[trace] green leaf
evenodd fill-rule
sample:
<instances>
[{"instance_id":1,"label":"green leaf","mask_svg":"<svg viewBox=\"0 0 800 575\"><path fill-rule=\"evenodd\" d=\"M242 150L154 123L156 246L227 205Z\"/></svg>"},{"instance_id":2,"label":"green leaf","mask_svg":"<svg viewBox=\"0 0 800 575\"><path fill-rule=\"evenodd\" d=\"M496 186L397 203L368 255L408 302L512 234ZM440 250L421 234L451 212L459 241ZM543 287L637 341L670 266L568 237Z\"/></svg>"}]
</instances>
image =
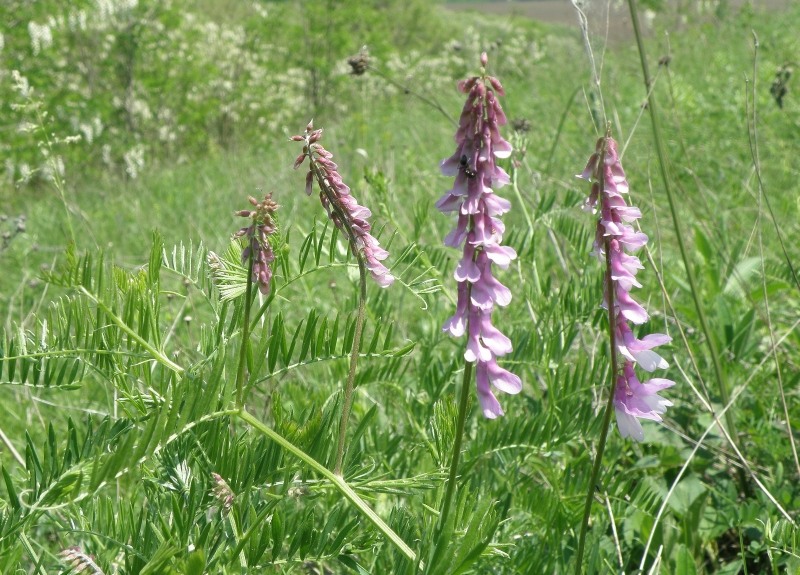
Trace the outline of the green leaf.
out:
<instances>
[{"instance_id":1,"label":"green leaf","mask_svg":"<svg viewBox=\"0 0 800 575\"><path fill-rule=\"evenodd\" d=\"M2 464L0 464L0 472L2 472L8 496L9 502L14 510L19 511L21 507L19 498L16 489L12 480L8 472Z\"/></svg>"},{"instance_id":2,"label":"green leaf","mask_svg":"<svg viewBox=\"0 0 800 575\"><path fill-rule=\"evenodd\" d=\"M697 570L695 562L690 552L685 545L679 544L675 552L675 575L697 575Z\"/></svg>"},{"instance_id":3,"label":"green leaf","mask_svg":"<svg viewBox=\"0 0 800 575\"><path fill-rule=\"evenodd\" d=\"M360 575L370 575L370 572L364 568L350 555L341 554L336 557L340 563L349 569L354 571Z\"/></svg>"},{"instance_id":4,"label":"green leaf","mask_svg":"<svg viewBox=\"0 0 800 575\"><path fill-rule=\"evenodd\" d=\"M202 549L197 549L190 554L186 564L186 575L202 575L205 573L206 565L205 555Z\"/></svg>"}]
</instances>

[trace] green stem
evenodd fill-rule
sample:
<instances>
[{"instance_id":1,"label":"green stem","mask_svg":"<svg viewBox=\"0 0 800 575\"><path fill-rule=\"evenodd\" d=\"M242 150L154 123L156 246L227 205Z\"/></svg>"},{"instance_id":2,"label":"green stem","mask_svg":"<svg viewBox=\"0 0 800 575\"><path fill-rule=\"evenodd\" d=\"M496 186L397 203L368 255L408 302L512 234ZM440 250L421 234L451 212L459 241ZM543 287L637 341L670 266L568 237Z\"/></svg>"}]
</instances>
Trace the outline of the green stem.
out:
<instances>
[{"instance_id":1,"label":"green stem","mask_svg":"<svg viewBox=\"0 0 800 575\"><path fill-rule=\"evenodd\" d=\"M72 244L77 246L75 233L71 215L65 192L65 183L61 176L54 152L53 145L44 124L44 119L38 105L36 111L38 121L43 133L45 145L48 151L47 161L52 171L52 182L58 193L66 214L67 226Z\"/></svg>"},{"instance_id":2,"label":"green stem","mask_svg":"<svg viewBox=\"0 0 800 575\"><path fill-rule=\"evenodd\" d=\"M79 286L78 290L92 301L108 315L111 320L127 334L147 351L149 352L154 359L179 375L183 374L184 368L174 363L162 352L154 347L126 324L125 322L116 315L98 298L83 286Z\"/></svg>"},{"instance_id":3,"label":"green stem","mask_svg":"<svg viewBox=\"0 0 800 575\"><path fill-rule=\"evenodd\" d=\"M255 252L252 246L252 242L254 238L248 238L251 242L248 266L248 270L245 299L244 319L242 326L242 336L236 380L236 407L241 408L244 404L244 377L246 365L247 353L249 348L250 330L250 320L252 300L253 272Z\"/></svg>"},{"instance_id":4,"label":"green stem","mask_svg":"<svg viewBox=\"0 0 800 575\"><path fill-rule=\"evenodd\" d=\"M331 482L337 490L368 518L377 529L406 557L413 563L416 559L416 554L367 504L347 483L343 478L327 469L313 458L243 409L237 413L240 419L268 437Z\"/></svg>"},{"instance_id":5,"label":"green stem","mask_svg":"<svg viewBox=\"0 0 800 575\"><path fill-rule=\"evenodd\" d=\"M667 155L661 134L657 110L657 103L652 88L652 82L648 67L638 16L635 0L628 0L636 40L641 62L657 155L659 160L659 169L667 198L679 248L690 288L692 298L711 358L720 397L725 406L729 401L729 395L715 342L703 310L696 281L683 236L667 170ZM725 411L725 418L731 437L736 437L735 425L731 411Z\"/></svg>"},{"instance_id":6,"label":"green stem","mask_svg":"<svg viewBox=\"0 0 800 575\"><path fill-rule=\"evenodd\" d=\"M312 172L322 192L326 197L329 205L339 220L340 224L339 228L345 232L352 252L355 256L359 267L359 299L350 365L344 392L344 398L336 452L335 475L340 476L344 456L347 425L352 405L354 384L358 358L362 336L366 304L366 268L363 251L359 248L358 239L354 231L349 211L341 205L339 196L332 187L325 172L318 164L314 157L314 147L310 142L306 142L307 154Z\"/></svg>"},{"instance_id":7,"label":"green stem","mask_svg":"<svg viewBox=\"0 0 800 575\"><path fill-rule=\"evenodd\" d=\"M23 531L19 535L20 541L34 563L35 567L35 574L43 573L42 566L42 560L36 553L27 537Z\"/></svg>"},{"instance_id":8,"label":"green stem","mask_svg":"<svg viewBox=\"0 0 800 575\"><path fill-rule=\"evenodd\" d=\"M585 547L585 542L594 496L595 487L599 479L604 451L607 440L617 383L618 370L619 372L615 326L616 322L615 297L614 284L612 277L610 236L606 236L604 242L605 258L606 262L605 287L608 312L609 341L610 347L611 374L612 380L601 426L601 434L593 467L585 502L584 511L579 538L575 574L579 575L582 571L582 564ZM604 165L605 161L605 142L603 150L597 164L601 170Z\"/></svg>"},{"instance_id":9,"label":"green stem","mask_svg":"<svg viewBox=\"0 0 800 575\"><path fill-rule=\"evenodd\" d=\"M360 279L359 302L357 312L355 329L349 369L345 390L336 451L336 461L334 471L337 476L342 476L342 467L345 449L346 431L352 405L355 375L362 336L366 304L366 267L363 260L363 256L359 253L357 259L359 267Z\"/></svg>"},{"instance_id":10,"label":"green stem","mask_svg":"<svg viewBox=\"0 0 800 575\"><path fill-rule=\"evenodd\" d=\"M447 487L444 501L437 528L437 539L441 535L445 528L451 508L457 480L457 475L461 452L465 424L469 401L469 392L471 387L472 375L475 363L466 361L464 369L458 412L456 431L454 441Z\"/></svg>"},{"instance_id":11,"label":"green stem","mask_svg":"<svg viewBox=\"0 0 800 575\"><path fill-rule=\"evenodd\" d=\"M512 188L518 200L530 232L533 233L534 229L534 222L526 206L526 203L523 198L518 184L519 174L519 168L515 167L512 162L511 175L511 180ZM520 157L520 162L523 160Z\"/></svg>"}]
</instances>

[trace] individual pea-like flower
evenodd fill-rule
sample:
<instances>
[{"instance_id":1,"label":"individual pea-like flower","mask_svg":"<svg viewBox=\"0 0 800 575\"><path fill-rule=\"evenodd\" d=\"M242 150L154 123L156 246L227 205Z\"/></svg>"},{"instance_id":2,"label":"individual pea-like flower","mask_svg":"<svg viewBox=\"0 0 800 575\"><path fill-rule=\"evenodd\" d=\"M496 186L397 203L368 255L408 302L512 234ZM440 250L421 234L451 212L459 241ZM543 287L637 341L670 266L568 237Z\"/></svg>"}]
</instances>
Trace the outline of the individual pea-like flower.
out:
<instances>
[{"instance_id":1,"label":"individual pea-like flower","mask_svg":"<svg viewBox=\"0 0 800 575\"><path fill-rule=\"evenodd\" d=\"M579 178L592 182L591 192L583 208L593 213L600 213L592 253L607 261L613 290L614 337L618 353L624 358L621 373L617 375L614 396L614 404L618 428L622 436L642 441L645 435L639 419L662 420L661 416L672 403L657 393L675 384L672 380L653 378L643 383L636 377L634 366L637 365L648 372L669 367L668 362L653 349L670 342L671 338L665 334L650 334L638 339L631 330L629 322L637 325L645 323L649 318L647 311L630 296L630 289L641 286L635 275L644 267L633 253L648 242L647 236L633 228L632 223L641 217L640 209L626 205L624 196L630 189L618 155L616 142L608 134L597 141L596 149ZM603 308L608 309L609 294L605 292Z\"/></svg>"},{"instance_id":2,"label":"individual pea-like flower","mask_svg":"<svg viewBox=\"0 0 800 575\"><path fill-rule=\"evenodd\" d=\"M626 361L623 367L623 374L618 377L614 400L615 410L618 428L622 437L630 437L638 441L644 441L644 431L638 419L648 419L656 421L662 421L661 415L666 412L667 407L673 405L670 401L658 395L659 391L674 385L673 381L660 378L653 378L642 384L636 376L632 361Z\"/></svg>"},{"instance_id":3,"label":"individual pea-like flower","mask_svg":"<svg viewBox=\"0 0 800 575\"><path fill-rule=\"evenodd\" d=\"M338 166L332 160L332 155L319 143L323 129L313 129L313 123L309 122L304 133L292 137L291 141L304 142L303 152L298 156L294 164L296 170L308 157L309 161L309 170L306 176L306 194L311 195L315 178L320 190L320 201L334 224L348 236L354 255L359 258L363 255L365 265L373 279L382 287L387 287L392 284L395 278L382 263L390 254L381 247L377 239L370 234L371 228L368 218L372 215L369 209L359 204L337 170Z\"/></svg>"},{"instance_id":4,"label":"individual pea-like flower","mask_svg":"<svg viewBox=\"0 0 800 575\"><path fill-rule=\"evenodd\" d=\"M442 175L455 177L453 187L440 198L436 205L441 212L457 214L456 226L444 239L445 246L462 247L462 257L453 275L459 286L456 313L444 323L443 330L458 338L466 332L468 339L464 356L466 361L476 363L476 383L479 402L485 418L496 418L504 413L491 388L511 394L520 393L522 386L521 379L497 364L497 359L513 351L511 341L490 323L494 306L507 306L511 300L511 291L492 275L492 263L505 270L517 254L512 248L501 244L505 226L497 217L510 210L510 202L496 195L493 190L511 182L508 175L494 159L510 157L511 145L500 135L499 126L506 124L506 117L496 96L504 96L503 87L497 79L486 74L487 55L481 56L481 75L459 82L458 89L467 95L455 137L456 149L453 155L440 163Z\"/></svg>"},{"instance_id":5,"label":"individual pea-like flower","mask_svg":"<svg viewBox=\"0 0 800 575\"><path fill-rule=\"evenodd\" d=\"M269 293L272 275L271 264L276 258L267 237L277 230L274 214L280 206L272 200L271 192L260 202L251 196L247 200L254 206L254 210L238 210L235 215L252 219L251 225L241 228L233 237L246 237L248 242L242 253L242 264L248 265L251 254L253 258L252 267L252 280L258 284L260 292L265 295Z\"/></svg>"}]
</instances>

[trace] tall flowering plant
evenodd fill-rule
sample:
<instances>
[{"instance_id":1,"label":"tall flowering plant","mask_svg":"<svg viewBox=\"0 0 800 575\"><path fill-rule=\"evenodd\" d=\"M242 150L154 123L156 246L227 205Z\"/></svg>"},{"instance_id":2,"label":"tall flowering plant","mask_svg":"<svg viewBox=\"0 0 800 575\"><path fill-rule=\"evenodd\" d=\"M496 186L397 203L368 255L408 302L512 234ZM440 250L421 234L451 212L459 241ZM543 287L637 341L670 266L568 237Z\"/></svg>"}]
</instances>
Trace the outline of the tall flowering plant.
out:
<instances>
[{"instance_id":1,"label":"tall flowering plant","mask_svg":"<svg viewBox=\"0 0 800 575\"><path fill-rule=\"evenodd\" d=\"M455 226L444 239L445 245L461 249L463 254L453 275L459 286L456 311L444 324L443 330L455 337L467 334L464 368L448 482L437 527L436 541L431 563L441 558L452 537L450 511L456 484L473 370L474 369L479 403L484 416L492 419L505 414L491 388L512 394L520 393L522 385L520 378L497 364L497 358L512 352L511 340L492 324L491 319L495 306L506 306L511 302L512 292L492 275L493 263L505 270L518 254L510 247L501 245L505 226L498 217L510 210L510 202L496 195L493 190L510 183L509 175L496 163L496 158L508 158L513 148L500 134L499 127L507 122L497 97L504 95L503 87L497 79L486 74L487 56L484 52L480 57L481 74L459 82L458 88L466 97L455 136L456 148L452 156L443 160L440 165L442 175L454 177L453 186L435 203L440 212L457 214Z\"/></svg>"},{"instance_id":2,"label":"tall flowering plant","mask_svg":"<svg viewBox=\"0 0 800 575\"><path fill-rule=\"evenodd\" d=\"M660 391L673 385L673 381L660 378L652 378L645 382L639 382L634 369L636 365L648 372L668 368L668 363L653 349L672 340L667 334L649 334L638 340L629 324L643 325L649 318L647 311L630 296L632 287L642 287L635 276L643 266L634 253L648 242L648 238L644 233L636 231L632 225L642 215L638 208L627 205L624 196L630 189L617 152L617 144L609 134L597 140L596 148L583 171L578 177L591 182L591 192L584 205L586 211L600 213L592 252L607 264L607 278L604 299L604 308L609 310L612 345L623 359L621 369L615 355L612 362L615 373L613 400L618 428L622 436L642 441L645 435L639 419L662 421L661 416L672 403L659 395Z\"/></svg>"},{"instance_id":3,"label":"tall flowering plant","mask_svg":"<svg viewBox=\"0 0 800 575\"><path fill-rule=\"evenodd\" d=\"M335 226L346 234L352 252L358 263L360 275L359 290L359 299L348 378L346 383L337 446L335 473L341 475L344 454L346 427L351 409L356 369L364 322L366 302L366 276L367 270L378 285L385 288L392 284L395 278L382 263L390 254L378 244L378 240L370 233L371 225L367 219L372 215L369 209L359 204L350 192L350 188L344 183L331 153L319 143L322 136L322 129L315 129L310 121L303 134L291 137L292 141L304 143L302 152L296 159L294 165L295 170L307 159L309 168L305 181L305 191L310 196L316 180L321 202Z\"/></svg>"},{"instance_id":4,"label":"tall flowering plant","mask_svg":"<svg viewBox=\"0 0 800 575\"><path fill-rule=\"evenodd\" d=\"M268 238L277 231L275 213L280 206L272 199L271 192L260 201L251 196L247 199L254 209L240 210L235 215L250 219L251 223L234 234L238 238L245 237L247 245L242 252L242 263L248 267L248 275L245 295L244 318L236 381L236 401L238 406L243 406L245 398L245 369L247 353L249 348L250 320L252 301L252 288L254 283L258 284L259 290L262 294L269 294L272 275L271 265L276 259Z\"/></svg>"},{"instance_id":5,"label":"tall flowering plant","mask_svg":"<svg viewBox=\"0 0 800 575\"><path fill-rule=\"evenodd\" d=\"M485 72L487 57L485 53L481 55L481 74L459 82L458 89L467 96L455 135L456 149L452 156L442 161L440 167L443 175L455 177L453 187L440 198L436 206L442 213L455 213L457 217L455 228L445 237L444 245L462 249L462 257L454 273L458 286L457 312L444 323L443 330L458 338L467 332L468 339L464 356L467 362L475 363L476 383L479 402L485 418L496 418L504 413L491 387L510 394L520 393L521 379L497 364L497 359L512 351L511 341L492 324L491 317L495 306L507 306L511 300L511 291L493 276L492 263L505 270L516 256L514 249L501 244L505 227L499 217L510 209L510 202L496 195L494 190L510 183L509 175L496 163L496 158L508 158L512 152L511 146L501 135L498 128L507 122L497 97L505 94L499 81Z\"/></svg>"}]
</instances>

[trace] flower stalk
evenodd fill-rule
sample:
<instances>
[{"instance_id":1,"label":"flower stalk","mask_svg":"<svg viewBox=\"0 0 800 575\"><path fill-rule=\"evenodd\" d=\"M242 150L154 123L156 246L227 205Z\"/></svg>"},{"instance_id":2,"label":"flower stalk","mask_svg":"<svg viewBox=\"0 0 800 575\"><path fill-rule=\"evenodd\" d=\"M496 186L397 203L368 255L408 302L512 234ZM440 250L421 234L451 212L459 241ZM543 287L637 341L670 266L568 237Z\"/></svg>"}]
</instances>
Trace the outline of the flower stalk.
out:
<instances>
[{"instance_id":1,"label":"flower stalk","mask_svg":"<svg viewBox=\"0 0 800 575\"><path fill-rule=\"evenodd\" d=\"M437 528L437 540L445 530L454 496L466 417L469 407L469 388L474 372L479 403L484 417L493 419L505 414L493 392L493 388L511 394L520 393L522 386L521 379L497 364L497 358L512 352L511 340L490 323L494 306L506 306L511 302L512 292L492 275L492 263L505 270L517 254L511 247L501 245L505 226L498 217L510 209L510 202L496 195L493 190L511 183L509 175L496 164L496 158L509 158L513 147L500 135L499 127L508 122L497 98L504 95L503 87L497 79L486 74L487 56L484 52L481 56L481 74L459 82L458 87L466 96L455 137L456 149L454 154L440 163L442 175L454 177L453 187L437 201L436 206L443 213L457 215L455 228L444 238L445 245L462 249L462 257L453 275L458 284L456 313L444 323L443 330L455 337L467 336L464 373L448 482Z\"/></svg>"},{"instance_id":2,"label":"flower stalk","mask_svg":"<svg viewBox=\"0 0 800 575\"><path fill-rule=\"evenodd\" d=\"M292 137L291 141L304 142L303 150L294 163L295 170L308 158L309 168L306 177L306 193L310 196L315 180L319 189L320 201L337 228L345 233L351 250L357 261L359 269L359 299L349 371L346 383L336 451L335 474L341 476L345 448L346 430L352 406L354 383L363 330L366 305L366 277L367 271L380 287L388 287L395 279L382 263L389 254L370 233L372 225L367 221L371 214L369 209L358 204L337 170L338 166L332 160L332 155L319 143L323 129L315 129L310 121L304 133Z\"/></svg>"},{"instance_id":3,"label":"flower stalk","mask_svg":"<svg viewBox=\"0 0 800 575\"><path fill-rule=\"evenodd\" d=\"M597 141L596 148L584 170L578 177L591 182L591 192L584 205L584 209L592 213L599 213L593 251L605 264L604 299L603 305L608 312L611 373L612 379L601 428L601 434L588 488L579 538L576 562L576 574L581 572L587 528L596 486L598 482L613 408L621 435L641 442L644 438L644 432L639 419L661 420L661 416L672 403L659 395L660 390L673 386L674 382L660 378L653 378L643 384L638 380L634 368L635 364L648 372L668 368L668 363L652 349L672 340L667 334L650 334L638 340L628 324L644 324L649 318L645 309L629 295L630 289L641 286L635 275L644 267L633 253L646 244L648 239L644 233L636 231L632 225L642 214L638 208L627 205L624 195L628 194L629 186L617 152L617 146L608 127L605 136Z\"/></svg>"},{"instance_id":4,"label":"flower stalk","mask_svg":"<svg viewBox=\"0 0 800 575\"><path fill-rule=\"evenodd\" d=\"M252 197L247 198L254 209L237 211L235 215L251 219L252 223L233 234L235 238L246 237L247 245L242 252L242 263L248 266L242 336L236 380L236 407L243 407L245 398L244 385L247 359L250 347L250 320L253 296L252 292L254 283L257 283L262 294L269 294L272 275L271 264L276 259L268 239L277 229L274 215L279 206L272 199L272 194L267 194L261 202Z\"/></svg>"}]
</instances>

